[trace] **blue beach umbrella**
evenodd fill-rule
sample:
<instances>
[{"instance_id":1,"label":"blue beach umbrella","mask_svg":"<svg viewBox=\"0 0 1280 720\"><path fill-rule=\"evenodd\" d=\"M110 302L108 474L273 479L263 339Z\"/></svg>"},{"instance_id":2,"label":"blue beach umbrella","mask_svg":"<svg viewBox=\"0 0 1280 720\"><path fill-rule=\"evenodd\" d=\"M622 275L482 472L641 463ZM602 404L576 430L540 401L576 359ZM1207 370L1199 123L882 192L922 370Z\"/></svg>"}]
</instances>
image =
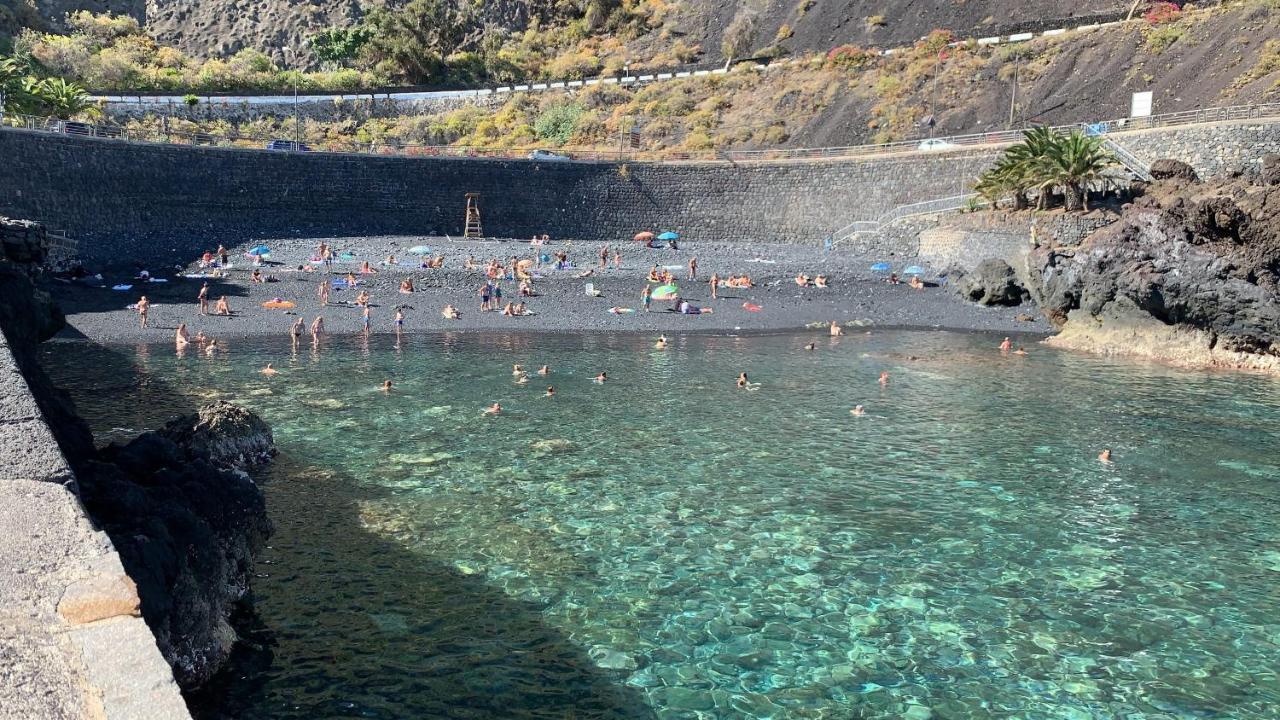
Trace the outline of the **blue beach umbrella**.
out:
<instances>
[{"instance_id":1,"label":"blue beach umbrella","mask_svg":"<svg viewBox=\"0 0 1280 720\"><path fill-rule=\"evenodd\" d=\"M906 268L903 272L904 274L919 275L923 274L927 271L920 266L914 265Z\"/></svg>"},{"instance_id":2,"label":"blue beach umbrella","mask_svg":"<svg viewBox=\"0 0 1280 720\"><path fill-rule=\"evenodd\" d=\"M247 254L257 256L262 256L270 254L270 250L267 246L263 245L259 245L247 251Z\"/></svg>"},{"instance_id":3,"label":"blue beach umbrella","mask_svg":"<svg viewBox=\"0 0 1280 720\"><path fill-rule=\"evenodd\" d=\"M886 262L879 262L871 265L870 270L874 272L889 272L891 268L890 264Z\"/></svg>"},{"instance_id":4,"label":"blue beach umbrella","mask_svg":"<svg viewBox=\"0 0 1280 720\"><path fill-rule=\"evenodd\" d=\"M411 254L418 255L426 255L431 253L431 248L427 246L423 245L418 245L410 248L407 252Z\"/></svg>"},{"instance_id":5,"label":"blue beach umbrella","mask_svg":"<svg viewBox=\"0 0 1280 720\"><path fill-rule=\"evenodd\" d=\"M677 240L681 236L677 233L672 231L666 231L657 236L657 239L665 241L673 240Z\"/></svg>"}]
</instances>

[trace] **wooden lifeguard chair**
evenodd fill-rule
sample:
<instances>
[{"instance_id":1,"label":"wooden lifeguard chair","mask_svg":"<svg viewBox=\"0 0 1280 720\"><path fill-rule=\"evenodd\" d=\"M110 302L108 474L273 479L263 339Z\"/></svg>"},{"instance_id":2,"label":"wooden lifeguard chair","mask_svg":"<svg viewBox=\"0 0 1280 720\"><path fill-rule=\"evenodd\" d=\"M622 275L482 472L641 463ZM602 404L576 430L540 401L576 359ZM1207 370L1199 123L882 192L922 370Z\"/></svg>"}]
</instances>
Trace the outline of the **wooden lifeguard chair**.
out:
<instances>
[{"instance_id":1,"label":"wooden lifeguard chair","mask_svg":"<svg viewBox=\"0 0 1280 720\"><path fill-rule=\"evenodd\" d=\"M480 193L465 193L466 205L464 231L464 238L480 238L484 237L482 227L479 203Z\"/></svg>"}]
</instances>

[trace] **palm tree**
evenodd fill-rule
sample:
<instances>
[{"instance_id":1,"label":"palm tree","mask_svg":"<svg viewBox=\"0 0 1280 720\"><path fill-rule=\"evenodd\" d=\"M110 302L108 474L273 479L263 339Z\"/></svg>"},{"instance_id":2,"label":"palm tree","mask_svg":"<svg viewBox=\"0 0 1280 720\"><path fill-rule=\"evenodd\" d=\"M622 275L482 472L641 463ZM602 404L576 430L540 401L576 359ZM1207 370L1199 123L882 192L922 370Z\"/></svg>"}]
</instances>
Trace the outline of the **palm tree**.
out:
<instances>
[{"instance_id":1,"label":"palm tree","mask_svg":"<svg viewBox=\"0 0 1280 720\"><path fill-rule=\"evenodd\" d=\"M1088 189L1091 184L1103 177L1103 172L1115 162L1110 152L1105 149L1101 138L1089 136L1076 129L1068 135L1058 135L1043 157L1037 168L1041 187L1045 189L1056 184L1063 189L1066 211L1082 209L1088 212Z\"/></svg>"},{"instance_id":2,"label":"palm tree","mask_svg":"<svg viewBox=\"0 0 1280 720\"><path fill-rule=\"evenodd\" d=\"M96 115L99 111L82 87L75 83L68 82L61 78L48 78L36 83L35 94L47 113L65 121L79 114Z\"/></svg>"}]
</instances>

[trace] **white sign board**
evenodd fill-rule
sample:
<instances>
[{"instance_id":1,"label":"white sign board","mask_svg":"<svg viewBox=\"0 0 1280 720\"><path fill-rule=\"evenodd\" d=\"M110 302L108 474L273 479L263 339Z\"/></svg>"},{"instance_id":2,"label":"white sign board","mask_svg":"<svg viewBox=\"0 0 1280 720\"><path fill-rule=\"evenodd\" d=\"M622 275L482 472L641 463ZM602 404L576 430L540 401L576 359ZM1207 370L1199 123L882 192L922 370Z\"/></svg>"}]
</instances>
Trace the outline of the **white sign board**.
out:
<instances>
[{"instance_id":1,"label":"white sign board","mask_svg":"<svg viewBox=\"0 0 1280 720\"><path fill-rule=\"evenodd\" d=\"M1146 117L1151 115L1152 109L1152 91L1133 93L1132 98L1130 117Z\"/></svg>"}]
</instances>

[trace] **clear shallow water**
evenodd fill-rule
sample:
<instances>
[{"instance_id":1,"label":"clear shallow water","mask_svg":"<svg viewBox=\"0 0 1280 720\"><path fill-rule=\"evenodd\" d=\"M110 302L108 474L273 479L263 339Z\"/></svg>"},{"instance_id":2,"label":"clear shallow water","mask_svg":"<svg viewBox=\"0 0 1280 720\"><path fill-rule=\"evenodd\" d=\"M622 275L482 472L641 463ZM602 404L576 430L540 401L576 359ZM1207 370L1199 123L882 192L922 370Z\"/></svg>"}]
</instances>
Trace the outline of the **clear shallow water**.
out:
<instances>
[{"instance_id":1,"label":"clear shallow water","mask_svg":"<svg viewBox=\"0 0 1280 720\"><path fill-rule=\"evenodd\" d=\"M1196 373L1033 350L1028 357L1000 357L990 336L885 332L799 350L809 336L681 337L666 351L651 350L649 339L563 336L440 337L337 339L316 353L271 341L237 342L225 359L176 358L171 348L52 346L46 359L98 429L146 427L195 396L231 398L261 411L272 424L283 456L263 480L278 531L256 586L260 623L240 668L203 699L203 715L252 718L372 717L927 718L1280 718L1280 525L1277 381L1263 376ZM543 379L513 385L512 364L552 364L556 398L543 398ZM740 369L762 385L756 392L733 387ZM1118 463L1108 468L1094 459L1103 446L1114 447ZM255 373L269 360L283 372L271 380ZM485 419L480 410L502 401L504 416ZM602 368L614 379L601 387L589 379ZM868 406L867 418L848 415L856 402ZM377 389L386 377L397 383L390 396Z\"/></svg>"}]
</instances>

